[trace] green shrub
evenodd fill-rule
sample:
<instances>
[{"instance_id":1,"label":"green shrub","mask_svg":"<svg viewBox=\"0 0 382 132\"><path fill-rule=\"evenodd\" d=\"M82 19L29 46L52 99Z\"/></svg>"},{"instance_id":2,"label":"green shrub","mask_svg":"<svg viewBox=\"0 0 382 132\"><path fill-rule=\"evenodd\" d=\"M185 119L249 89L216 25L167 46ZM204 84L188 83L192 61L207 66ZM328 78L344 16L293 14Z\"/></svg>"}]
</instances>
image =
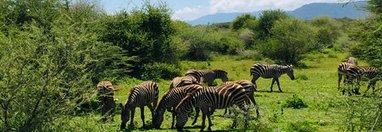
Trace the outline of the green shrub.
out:
<instances>
[{"instance_id":1,"label":"green shrub","mask_svg":"<svg viewBox=\"0 0 382 132\"><path fill-rule=\"evenodd\" d=\"M287 127L287 131L296 132L311 132L316 131L316 127L315 129L308 121L299 121L292 123L288 123Z\"/></svg>"},{"instance_id":2,"label":"green shrub","mask_svg":"<svg viewBox=\"0 0 382 132\"><path fill-rule=\"evenodd\" d=\"M176 66L171 64L159 63L155 63L153 64L148 64L143 66L144 71L141 78L144 80L150 80L157 81L160 79L166 79L170 80L177 76L180 76L180 68Z\"/></svg>"},{"instance_id":3,"label":"green shrub","mask_svg":"<svg viewBox=\"0 0 382 132\"><path fill-rule=\"evenodd\" d=\"M260 17L259 17L257 25L253 28L254 33L255 32L258 39L263 40L267 39L267 38L272 36L273 34L271 31L276 21L284 19L289 17L287 13L281 10L266 10L268 11L263 11Z\"/></svg>"},{"instance_id":4,"label":"green shrub","mask_svg":"<svg viewBox=\"0 0 382 132\"><path fill-rule=\"evenodd\" d=\"M291 98L290 96L283 105L284 108L292 108L296 109L305 108L309 106L304 102L302 98L294 94Z\"/></svg>"}]
</instances>

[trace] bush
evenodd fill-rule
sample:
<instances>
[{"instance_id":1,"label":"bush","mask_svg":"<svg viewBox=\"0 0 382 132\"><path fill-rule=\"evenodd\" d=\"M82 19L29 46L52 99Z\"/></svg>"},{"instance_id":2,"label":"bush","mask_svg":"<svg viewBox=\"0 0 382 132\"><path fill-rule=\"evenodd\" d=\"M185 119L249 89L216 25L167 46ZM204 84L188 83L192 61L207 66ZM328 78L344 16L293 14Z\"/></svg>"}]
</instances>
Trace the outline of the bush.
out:
<instances>
[{"instance_id":1,"label":"bush","mask_svg":"<svg viewBox=\"0 0 382 132\"><path fill-rule=\"evenodd\" d=\"M270 58L275 60L280 63L285 64L298 64L299 61L303 59L304 55L309 52L314 42L313 37L314 39L314 30L307 25L301 21L296 19L282 19L284 20L277 21L271 31L274 37L269 38L262 43L258 44L255 46L261 53Z\"/></svg>"},{"instance_id":2,"label":"bush","mask_svg":"<svg viewBox=\"0 0 382 132\"><path fill-rule=\"evenodd\" d=\"M141 78L144 80L150 80L157 81L160 79L166 79L170 80L177 76L179 76L181 75L180 68L176 66L171 64L159 63L156 63L152 64L148 64L143 66L144 71Z\"/></svg>"},{"instance_id":3,"label":"bush","mask_svg":"<svg viewBox=\"0 0 382 132\"><path fill-rule=\"evenodd\" d=\"M266 10L268 11L263 11L260 17L259 18L257 25L253 28L253 31L258 35L256 35L258 39L263 40L267 39L267 38L272 36L273 34L271 31L275 22L289 17L287 13L281 10Z\"/></svg>"},{"instance_id":4,"label":"bush","mask_svg":"<svg viewBox=\"0 0 382 132\"><path fill-rule=\"evenodd\" d=\"M302 132L312 132L317 130L312 126L311 125L308 121L298 121L294 123L288 123L287 127L287 131Z\"/></svg>"},{"instance_id":5,"label":"bush","mask_svg":"<svg viewBox=\"0 0 382 132\"><path fill-rule=\"evenodd\" d=\"M231 28L234 30L238 30L242 28L249 28L255 25L256 23L256 17L251 15L252 14L245 14L241 15L235 18L235 20L233 20L231 24Z\"/></svg>"},{"instance_id":6,"label":"bush","mask_svg":"<svg viewBox=\"0 0 382 132\"><path fill-rule=\"evenodd\" d=\"M304 108L308 107L308 105L304 103L302 98L294 94L291 98L290 96L283 105L284 109L285 107L288 108L292 108L297 109Z\"/></svg>"}]
</instances>

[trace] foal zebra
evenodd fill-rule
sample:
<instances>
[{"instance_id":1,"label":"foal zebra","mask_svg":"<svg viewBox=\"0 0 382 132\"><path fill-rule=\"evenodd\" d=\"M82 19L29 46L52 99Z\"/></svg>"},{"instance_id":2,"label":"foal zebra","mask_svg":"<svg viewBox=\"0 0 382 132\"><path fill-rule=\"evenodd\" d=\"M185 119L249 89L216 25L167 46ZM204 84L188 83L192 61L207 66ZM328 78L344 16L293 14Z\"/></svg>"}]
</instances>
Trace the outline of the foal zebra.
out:
<instances>
[{"instance_id":1,"label":"foal zebra","mask_svg":"<svg viewBox=\"0 0 382 132\"><path fill-rule=\"evenodd\" d=\"M280 89L279 78L280 76L286 73L290 78L292 80L294 80L293 66L291 65L281 66L283 65L278 65L272 64L274 65L255 63L250 69L250 75L254 76L253 77L251 82L254 83L255 83L256 80L261 77L264 78L273 78L272 81L272 83L270 89L271 93L273 90L273 86L274 82L276 82L278 86L280 92L282 92L281 87Z\"/></svg>"},{"instance_id":2,"label":"foal zebra","mask_svg":"<svg viewBox=\"0 0 382 132\"><path fill-rule=\"evenodd\" d=\"M102 81L97 84L97 95L99 100L102 104L102 116L101 121L106 121L108 116L109 116L113 117L114 113L115 106L116 106L114 98L113 99L115 89L113 87L111 82L109 81Z\"/></svg>"},{"instance_id":3,"label":"foal zebra","mask_svg":"<svg viewBox=\"0 0 382 132\"><path fill-rule=\"evenodd\" d=\"M154 116L153 119L153 125L155 128L159 128L163 121L163 116L166 109L172 108L172 110L168 110L172 112L172 123L171 128L174 128L175 112L174 113L175 108L179 103L188 93L192 93L198 90L199 89L204 88L200 85L196 84L191 84L193 85L182 86L184 87L179 87L175 88L164 94L155 110ZM195 124L197 120L198 115L200 110L198 108L194 108L196 109L196 115L193 124Z\"/></svg>"},{"instance_id":4,"label":"foal zebra","mask_svg":"<svg viewBox=\"0 0 382 132\"><path fill-rule=\"evenodd\" d=\"M170 86L170 90L177 87L180 87L192 84L199 84L197 80L192 76L184 76L182 77L175 77L171 82Z\"/></svg>"},{"instance_id":5,"label":"foal zebra","mask_svg":"<svg viewBox=\"0 0 382 132\"><path fill-rule=\"evenodd\" d=\"M208 84L208 86L213 86L213 83L215 79L219 78L224 82L228 81L227 72L223 70L188 70L185 75L188 76L190 75L191 76L195 77L198 83L201 84L205 83L206 81Z\"/></svg>"},{"instance_id":6,"label":"foal zebra","mask_svg":"<svg viewBox=\"0 0 382 132\"><path fill-rule=\"evenodd\" d=\"M202 111L202 121L201 132L205 127L205 119L207 115L209 123L208 130L211 130L212 123L210 117L216 109L221 109L229 107L236 105L241 109L246 112L247 108L246 109L244 101L246 97L250 91L246 91L240 84L234 83L235 84L225 85L219 86L219 88L210 87L199 89L199 90L187 95L176 107L176 127L178 130L182 130L184 126L188 119L188 113L192 112L192 107L199 107ZM237 122L237 117L236 115L232 126L236 126Z\"/></svg>"},{"instance_id":7,"label":"foal zebra","mask_svg":"<svg viewBox=\"0 0 382 132\"><path fill-rule=\"evenodd\" d=\"M259 109L256 102L254 98L254 92L256 91L257 87L257 85L250 82L251 81L245 80L240 80L236 81L229 81L225 82L224 86L225 85L229 85L235 83L239 84L245 89L248 91L250 91L245 101L248 103L246 104L250 104L251 101L254 106L255 106L257 117L260 117L259 113ZM227 113L227 109L225 109L225 114ZM221 88L217 88L220 89L225 87L219 87Z\"/></svg>"},{"instance_id":8,"label":"foal zebra","mask_svg":"<svg viewBox=\"0 0 382 132\"><path fill-rule=\"evenodd\" d=\"M153 118L154 110L155 106L156 108L158 98L159 90L156 83L154 82L149 81L145 81L139 85L133 87L130 91L130 93L124 107L120 103L120 107L122 108L121 118L122 122L120 126L121 129L125 129L126 125L126 124L129 120L129 116L131 119L130 124L131 128L133 125L133 121L136 107L140 107L141 111L141 117L143 124L143 126L145 126L144 117L144 106L148 106L151 112ZM131 111L131 115L130 117L130 113Z\"/></svg>"}]
</instances>

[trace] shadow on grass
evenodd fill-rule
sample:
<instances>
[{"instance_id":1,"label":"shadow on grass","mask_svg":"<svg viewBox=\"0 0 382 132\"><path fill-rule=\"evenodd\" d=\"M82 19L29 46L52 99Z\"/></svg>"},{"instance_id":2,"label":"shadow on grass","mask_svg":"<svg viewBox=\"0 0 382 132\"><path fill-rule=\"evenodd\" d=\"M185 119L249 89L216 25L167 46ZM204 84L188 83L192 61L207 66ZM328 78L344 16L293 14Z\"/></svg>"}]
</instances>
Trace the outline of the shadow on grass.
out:
<instances>
[{"instance_id":1,"label":"shadow on grass","mask_svg":"<svg viewBox=\"0 0 382 132\"><path fill-rule=\"evenodd\" d=\"M264 90L266 89L262 90L258 90L254 92L257 93L255 92L264 93L278 93L282 94L283 93L288 94L292 94L292 92L285 91L281 92L277 90L272 91L272 92L268 90Z\"/></svg>"}]
</instances>

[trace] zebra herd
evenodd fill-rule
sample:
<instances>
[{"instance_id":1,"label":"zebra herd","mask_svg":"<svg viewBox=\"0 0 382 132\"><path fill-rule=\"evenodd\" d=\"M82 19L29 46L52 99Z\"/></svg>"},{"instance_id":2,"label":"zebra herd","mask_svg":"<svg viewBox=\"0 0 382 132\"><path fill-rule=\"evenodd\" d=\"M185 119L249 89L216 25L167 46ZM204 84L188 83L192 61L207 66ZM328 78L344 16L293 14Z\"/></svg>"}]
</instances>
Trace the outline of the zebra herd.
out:
<instances>
[{"instance_id":1,"label":"zebra herd","mask_svg":"<svg viewBox=\"0 0 382 132\"><path fill-rule=\"evenodd\" d=\"M132 88L129 93L128 99L124 105L120 104L122 110L121 117L122 122L120 128L125 130L126 124L130 119L130 126L133 127L133 121L136 106L141 108L141 117L144 127L145 125L144 107L147 106L150 110L152 118L152 127L159 129L164 119L164 114L166 110L172 113L172 119L171 128L182 130L188 119L190 113L195 109L195 117L192 123L193 126L197 121L200 111L202 112L202 120L201 131L206 127L205 123L206 117L209 123L208 130L211 130L212 123L210 116L214 113L216 109L225 109L236 106L247 114L250 106L249 105L253 104L258 118L260 117L258 104L255 102L254 93L257 89L256 80L261 77L264 78L272 78L270 91L273 91L272 87L276 81L280 92L282 92L280 85L279 78L282 74L287 74L291 80L295 79L292 65L274 65L256 63L250 69L251 81L246 80L228 81L228 73L223 70L188 70L183 77L175 77L171 82L169 89L162 97L157 105L159 90L158 85L154 82L150 81L146 81ZM359 86L361 80L366 78L370 81L366 93L371 86L375 92L375 85L379 77L377 77L380 73L378 69L373 67L359 66L355 58L351 57L345 62L341 63L338 67L338 90L343 77L345 85L354 85L358 87L347 93L354 93L359 94ZM112 116L113 111L115 106L115 102L113 98L114 90L110 82L104 81L97 84L100 101L105 101L103 104L102 120L105 120L107 116ZM233 111L235 115L232 127L236 127L237 123L238 111ZM215 79L221 79L224 83L217 85L213 84ZM202 86L205 82L209 86ZM345 88L341 91L345 95ZM244 125L248 125L247 119ZM246 118L249 116L243 116Z\"/></svg>"},{"instance_id":2,"label":"zebra herd","mask_svg":"<svg viewBox=\"0 0 382 132\"><path fill-rule=\"evenodd\" d=\"M200 111L202 112L202 125L201 130L205 129L205 119L208 118L209 125L207 130L211 130L212 123L210 117L215 111L215 109L226 109L226 114L228 108L236 106L246 113L249 109L249 105L253 104L256 111L257 117L260 117L258 104L256 102L254 96L257 86L255 81L260 77L267 78L273 78L272 85L276 81L278 85L280 92L282 92L278 79L281 75L286 73L293 80L294 78L292 66L269 65L256 63L250 69L250 74L253 78L252 81L244 80L228 81L228 73L223 70L188 70L183 77L175 77L171 82L169 91L165 92L157 105L159 90L157 83L151 81L147 81L135 86L130 90L128 98L124 105L120 104L122 111L120 129L126 129L126 123L130 120L130 126L133 127L133 123L135 108L138 107L141 109L141 117L144 127L145 125L144 107L147 106L150 110L152 118L152 126L159 129L164 119L164 114L166 110L172 113L172 123L171 128L176 128L181 131L188 119L188 115L195 109L195 117L192 125L194 125L197 121ZM97 84L99 100L103 103L102 121L106 120L107 116L113 116L113 114L115 103L113 96L115 90L109 81L103 81ZM217 86L213 84L215 79L221 79L224 83ZM237 123L237 119L235 117L232 127L235 127ZM233 111L237 118L238 111ZM208 86L202 86L205 82Z\"/></svg>"},{"instance_id":3,"label":"zebra herd","mask_svg":"<svg viewBox=\"0 0 382 132\"><path fill-rule=\"evenodd\" d=\"M344 84L351 87L351 90L347 91L350 96L352 93L356 94L360 94L359 90L360 88L360 82L363 80L368 80L369 82L366 91L363 93L367 93L371 86L374 94L375 90L375 86L377 81L380 80L380 76L379 78L381 72L377 68L370 66L358 66L356 59L353 57L349 57L349 58L346 62L342 62L338 67L338 89L341 90L343 95L345 94L347 89L346 88L342 88L342 90L340 86L342 78L345 77L344 80Z\"/></svg>"}]
</instances>

